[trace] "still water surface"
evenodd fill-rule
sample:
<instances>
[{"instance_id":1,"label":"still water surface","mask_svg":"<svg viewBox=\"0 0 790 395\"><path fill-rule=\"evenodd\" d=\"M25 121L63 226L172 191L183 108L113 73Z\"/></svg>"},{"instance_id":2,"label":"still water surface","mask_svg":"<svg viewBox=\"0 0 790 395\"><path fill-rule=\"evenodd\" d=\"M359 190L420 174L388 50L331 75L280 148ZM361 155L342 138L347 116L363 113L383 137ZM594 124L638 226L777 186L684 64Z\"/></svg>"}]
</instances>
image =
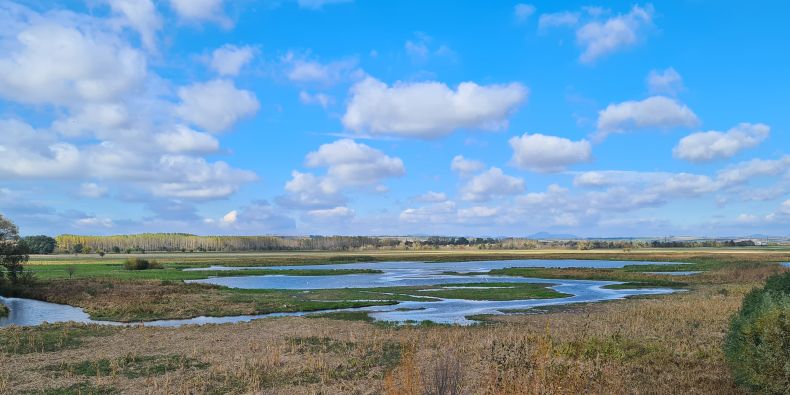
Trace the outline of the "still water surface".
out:
<instances>
[{"instance_id":1,"label":"still water surface","mask_svg":"<svg viewBox=\"0 0 790 395\"><path fill-rule=\"evenodd\" d=\"M475 274L508 267L572 268L618 268L628 265L662 264L654 262L570 260L512 260L504 261L447 262L433 263L409 262L388 262L285 266L276 269L312 270L317 269L379 269L383 273L318 276L297 276L281 275L259 276L244 276L242 271L256 268L214 266L187 270L235 270L240 272L238 277L221 277L190 281L246 289L284 289L299 290L434 285L479 282L521 282L551 284L555 291L573 295L565 298L506 301L477 301L458 299L442 299L438 301L412 301L390 306L374 306L347 310L369 311L370 316L378 320L400 322L429 320L437 323L468 324L473 322L468 316L478 314L500 314L504 311L526 309L541 306L614 300L636 295L667 294L675 291L667 288L611 290L602 287L618 282L586 280L567 280L528 278ZM11 312L8 317L0 318L0 327L10 325L38 325L44 322L64 322L69 321L115 325L119 323L92 320L79 308L26 299L10 298L0 298L0 302L9 305ZM153 321L142 323L147 326L175 326L245 322L260 318L278 316L298 316L306 313L278 313L273 314L218 317L198 317L189 319ZM454 273L469 273L461 276Z\"/></svg>"}]
</instances>

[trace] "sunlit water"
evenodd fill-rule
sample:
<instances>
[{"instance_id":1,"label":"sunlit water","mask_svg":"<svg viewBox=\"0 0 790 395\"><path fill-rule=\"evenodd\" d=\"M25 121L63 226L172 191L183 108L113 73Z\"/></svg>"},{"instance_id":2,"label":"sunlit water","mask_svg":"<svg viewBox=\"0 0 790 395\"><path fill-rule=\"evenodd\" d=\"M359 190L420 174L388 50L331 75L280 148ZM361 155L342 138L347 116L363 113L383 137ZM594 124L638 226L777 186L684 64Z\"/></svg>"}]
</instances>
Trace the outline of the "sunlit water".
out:
<instances>
[{"instance_id":1,"label":"sunlit water","mask_svg":"<svg viewBox=\"0 0 790 395\"><path fill-rule=\"evenodd\" d=\"M474 322L468 316L480 314L503 314L503 311L528 309L533 307L620 299L636 295L650 295L671 293L675 290L665 288L605 290L604 286L619 283L610 281L541 279L475 274L508 267L578 268L618 268L629 265L661 264L654 262L570 260L512 260L506 261L446 262L436 263L404 262L388 262L289 266L277 267L277 269L376 269L383 273L318 276L298 276L282 275L221 277L189 281L245 289L286 289L295 290L415 286L486 282L542 283L552 284L551 289L573 296L564 298L505 301L476 301L457 299L442 299L438 301L410 301L388 306L375 306L342 310L347 311L367 311L374 319L394 322L431 321L438 323L467 324ZM85 312L75 307L19 298L0 298L0 302L9 306L11 311L9 317L0 318L0 327L10 325L38 325L44 322L76 322L118 325L118 323L91 320ZM300 316L306 313L277 313L272 314L217 317L199 317L188 319L151 321L142 323L147 326L176 326L246 322L266 317L281 316ZM236 270L242 272L251 268L214 266L207 268L187 270ZM446 272L470 273L470 275L447 274Z\"/></svg>"}]
</instances>

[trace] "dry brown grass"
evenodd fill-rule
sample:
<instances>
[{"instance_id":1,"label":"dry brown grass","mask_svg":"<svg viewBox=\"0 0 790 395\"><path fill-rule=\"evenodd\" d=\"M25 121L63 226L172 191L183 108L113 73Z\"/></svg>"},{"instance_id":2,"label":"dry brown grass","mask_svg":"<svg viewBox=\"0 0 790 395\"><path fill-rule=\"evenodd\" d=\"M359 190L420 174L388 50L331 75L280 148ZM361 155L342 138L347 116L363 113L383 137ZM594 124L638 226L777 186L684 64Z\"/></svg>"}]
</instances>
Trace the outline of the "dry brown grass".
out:
<instances>
[{"instance_id":1,"label":"dry brown grass","mask_svg":"<svg viewBox=\"0 0 790 395\"><path fill-rule=\"evenodd\" d=\"M771 274L786 269L760 263L780 259L775 256L726 256L721 259L732 264L693 279L688 291L670 295L585 305L543 314L498 316L495 324L472 327L421 327L391 328L366 323L323 319L289 318L266 319L244 324L176 328L114 328L109 335L82 339L81 346L52 352L23 354L0 354L0 393L69 386L80 383L112 387L124 393L209 393L322 394L346 393L369 394L440 394L437 376L454 382L455 393L482 394L608 394L615 393L660 394L669 393L740 394L732 381L720 346L732 314L739 308L743 295ZM204 369L184 369L132 379L123 376L91 377L76 376L55 378L43 369L48 365L117 358L127 356L178 355L208 364ZM117 297L128 297L120 289ZM709 259L696 254L693 259Z\"/></svg>"},{"instance_id":2,"label":"dry brown grass","mask_svg":"<svg viewBox=\"0 0 790 395\"><path fill-rule=\"evenodd\" d=\"M370 324L322 319L287 318L262 320L245 324L168 329L156 328L116 329L112 335L88 339L81 348L45 353L3 356L7 377L0 377L0 385L17 390L72 384L87 380L98 385L109 385L128 393L202 393L206 392L261 393L373 393L414 394L431 393L437 365L449 352L456 356L460 386L465 393L737 393L729 377L720 348L729 317L739 306L741 297L752 285L701 286L688 292L651 299L640 299L589 305L582 308L539 315L500 317L497 325L480 327L384 328ZM117 377L54 379L41 369L46 365L104 358L112 359L128 355L181 355L210 364L207 369L176 372L136 379ZM393 361L371 360L396 343L402 351L393 370Z\"/></svg>"}]
</instances>

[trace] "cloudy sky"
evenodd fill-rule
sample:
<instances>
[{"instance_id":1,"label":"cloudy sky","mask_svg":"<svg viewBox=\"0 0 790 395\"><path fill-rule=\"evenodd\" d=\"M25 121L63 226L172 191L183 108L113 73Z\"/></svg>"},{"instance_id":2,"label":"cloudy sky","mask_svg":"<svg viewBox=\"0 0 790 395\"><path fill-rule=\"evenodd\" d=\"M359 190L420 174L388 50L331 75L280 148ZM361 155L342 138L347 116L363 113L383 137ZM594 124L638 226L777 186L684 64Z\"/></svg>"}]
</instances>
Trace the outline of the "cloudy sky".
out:
<instances>
[{"instance_id":1,"label":"cloudy sky","mask_svg":"<svg viewBox=\"0 0 790 395\"><path fill-rule=\"evenodd\" d=\"M209 234L396 234L525 235L541 231L589 236L622 236L787 234L790 227L790 101L788 5L781 2L759 4L697 0L649 3L551 1L528 3L489 2L334 0L227 1L217 0L29 0L0 2L0 212L20 224L22 234L166 232Z\"/></svg>"}]
</instances>

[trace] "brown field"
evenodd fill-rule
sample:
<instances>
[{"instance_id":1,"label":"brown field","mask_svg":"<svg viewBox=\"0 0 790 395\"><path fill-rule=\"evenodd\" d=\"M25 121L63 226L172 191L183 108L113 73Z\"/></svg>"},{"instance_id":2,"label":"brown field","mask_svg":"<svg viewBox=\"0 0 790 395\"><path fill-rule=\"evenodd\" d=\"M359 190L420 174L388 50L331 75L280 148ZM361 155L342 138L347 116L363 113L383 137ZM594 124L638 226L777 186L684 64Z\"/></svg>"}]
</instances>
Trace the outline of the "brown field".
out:
<instances>
[{"instance_id":1,"label":"brown field","mask_svg":"<svg viewBox=\"0 0 790 395\"><path fill-rule=\"evenodd\" d=\"M396 328L372 323L315 318L286 318L266 319L244 324L173 328L99 328L59 325L38 330L0 329L0 355L0 393L18 393L57 389L61 393L203 393L324 394L347 393L370 394L472 394L637 393L641 394L694 393L726 394L740 392L731 379L720 347L731 315L739 308L743 295L773 273L787 270L771 262L790 261L788 252L751 253L695 252L684 251L619 254L630 259L717 261L722 265L707 273L689 278L688 291L670 295L568 307L543 313L495 317L490 324L471 327L420 326ZM569 258L580 253L551 251ZM613 252L592 252L601 259ZM77 341L73 340L75 330L84 332Z\"/></svg>"}]
</instances>

